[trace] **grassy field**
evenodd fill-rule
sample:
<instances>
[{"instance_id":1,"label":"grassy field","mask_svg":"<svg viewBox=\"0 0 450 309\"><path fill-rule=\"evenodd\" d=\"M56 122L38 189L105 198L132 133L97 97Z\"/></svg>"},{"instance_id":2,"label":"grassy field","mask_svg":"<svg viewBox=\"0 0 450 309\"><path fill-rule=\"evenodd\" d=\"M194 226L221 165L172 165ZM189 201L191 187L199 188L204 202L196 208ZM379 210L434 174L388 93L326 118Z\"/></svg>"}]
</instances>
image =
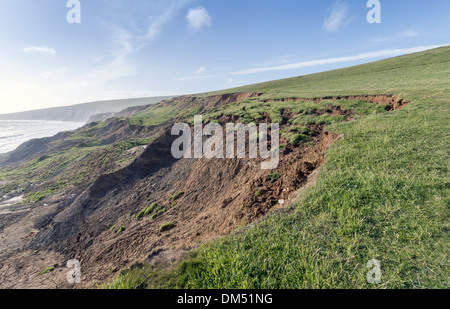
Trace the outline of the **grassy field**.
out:
<instances>
[{"instance_id":1,"label":"grassy field","mask_svg":"<svg viewBox=\"0 0 450 309\"><path fill-rule=\"evenodd\" d=\"M328 151L327 160L316 183L305 191L293 207L267 216L257 223L225 238L205 244L191 253L186 261L169 269L153 269L148 266L132 269L122 274L113 282L105 284L104 288L352 288L449 288L450 279L449 254L450 190L449 186L450 102L450 47L438 49L334 71L238 88L219 93L242 91L264 92L264 98L313 97L343 95L394 94L413 102L403 110L386 113L374 113L351 122L329 124L328 130L343 135ZM368 260L379 259L381 266L381 284L367 283Z\"/></svg>"}]
</instances>

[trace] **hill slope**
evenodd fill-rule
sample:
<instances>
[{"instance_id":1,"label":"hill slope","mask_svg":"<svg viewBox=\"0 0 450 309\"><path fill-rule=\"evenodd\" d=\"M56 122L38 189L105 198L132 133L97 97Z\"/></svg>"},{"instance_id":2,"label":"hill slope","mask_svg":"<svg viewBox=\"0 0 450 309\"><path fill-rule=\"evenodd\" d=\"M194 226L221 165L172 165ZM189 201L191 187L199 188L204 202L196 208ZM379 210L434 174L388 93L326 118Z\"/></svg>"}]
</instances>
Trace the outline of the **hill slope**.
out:
<instances>
[{"instance_id":1,"label":"hill slope","mask_svg":"<svg viewBox=\"0 0 450 309\"><path fill-rule=\"evenodd\" d=\"M212 95L187 96L164 101L137 113L89 125L42 142L39 152L9 158L9 164L0 169L0 203L23 194L25 199L21 205L0 207L0 233L9 236L0 239L0 253L4 266L0 268L3 287L40 286L65 287L64 260L77 258L83 262L83 286L95 286L137 263L149 264L121 274L107 287L264 288L343 288L448 287L449 194L447 154L449 141L450 47L434 50L350 68L219 92ZM170 127L178 121L192 123L195 114L202 114L205 122L280 123L282 148L279 169L269 172L257 168L259 161L245 159L215 160L172 159ZM382 269L381 285L367 284L367 261L379 259ZM169 267L155 266L184 258L185 262ZM54 272L38 274L51 265L56 265ZM208 240L232 234L212 242Z\"/></svg>"},{"instance_id":2,"label":"hill slope","mask_svg":"<svg viewBox=\"0 0 450 309\"><path fill-rule=\"evenodd\" d=\"M303 191L299 200L288 210L270 215L257 224L234 235L201 247L185 262L169 270L151 267L135 268L125 273L107 287L112 288L161 287L208 288L448 288L450 219L449 203L450 195L448 165L448 155L450 140L450 48L446 47L350 68L238 88L229 91L250 91L264 93L263 97L312 97L369 94L395 94L413 102L406 108L388 115L377 114L349 123L341 123L330 125L327 129L343 136L333 144L327 155L327 161L315 185ZM370 285L367 281L367 262L377 258L381 264L381 284Z\"/></svg>"}]
</instances>

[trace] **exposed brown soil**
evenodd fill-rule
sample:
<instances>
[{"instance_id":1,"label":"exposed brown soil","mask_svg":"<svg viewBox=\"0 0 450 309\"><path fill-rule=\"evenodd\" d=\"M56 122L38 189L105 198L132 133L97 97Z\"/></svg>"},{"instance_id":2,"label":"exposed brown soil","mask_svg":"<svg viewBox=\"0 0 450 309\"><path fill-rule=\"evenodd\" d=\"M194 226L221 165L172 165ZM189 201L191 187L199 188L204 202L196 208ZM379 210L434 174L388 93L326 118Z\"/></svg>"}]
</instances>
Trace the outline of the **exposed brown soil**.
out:
<instances>
[{"instance_id":1,"label":"exposed brown soil","mask_svg":"<svg viewBox=\"0 0 450 309\"><path fill-rule=\"evenodd\" d=\"M114 173L101 176L79 195L65 201L28 211L21 217L9 214L5 219L12 224L2 226L0 230L0 288L67 288L65 262L70 259L80 259L82 267L82 284L75 287L92 287L111 279L120 271L140 262L157 264L181 259L185 252L206 241L229 234L236 228L253 222L270 211L284 207L294 201L298 191L316 176L319 168L325 161L325 152L337 136L319 125L312 125L308 127L313 133L313 144L300 144L297 148L281 140L281 144L288 145L281 151L279 167L273 171L265 171L260 168L261 159L188 159L174 160L171 154L171 146L175 137L168 131L145 148L137 152L138 158L128 166ZM395 109L402 108L405 102L392 96L354 96L334 99L366 100L387 105ZM260 94L242 94L211 97L206 104L210 108ZM164 212L152 219L148 216L138 220L135 215L155 201ZM335 116L342 115L351 116L351 112L331 105L327 112ZM218 122L222 124L240 121L235 116L225 115ZM282 115L287 120L295 116L287 108ZM56 267L54 271L40 276L41 271L50 266ZM271 172L280 174L280 179L268 179ZM270 122L267 114L259 122ZM118 233L120 227L125 228Z\"/></svg>"}]
</instances>

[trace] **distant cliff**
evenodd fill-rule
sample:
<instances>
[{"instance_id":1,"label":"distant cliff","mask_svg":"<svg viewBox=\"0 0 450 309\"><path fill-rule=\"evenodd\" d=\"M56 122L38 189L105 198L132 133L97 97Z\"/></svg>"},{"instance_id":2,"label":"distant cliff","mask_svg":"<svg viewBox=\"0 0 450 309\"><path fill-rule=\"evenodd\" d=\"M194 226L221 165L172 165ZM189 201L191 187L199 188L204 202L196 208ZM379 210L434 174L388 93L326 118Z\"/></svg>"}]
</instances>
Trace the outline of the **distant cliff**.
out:
<instances>
[{"instance_id":1,"label":"distant cliff","mask_svg":"<svg viewBox=\"0 0 450 309\"><path fill-rule=\"evenodd\" d=\"M164 97L156 97L131 99L104 101L86 103L68 106L43 109L9 114L0 114L0 120L36 120L59 121L86 122L93 116L99 114L104 114L101 118L108 117L108 115L112 115L130 107L143 106L154 104L161 102L162 100L171 99L171 95Z\"/></svg>"},{"instance_id":2,"label":"distant cliff","mask_svg":"<svg viewBox=\"0 0 450 309\"><path fill-rule=\"evenodd\" d=\"M131 115L145 110L155 103L152 104L135 106L129 107L119 112L115 112L96 114L92 115L87 122L87 123L103 121L108 119L109 118L119 118L131 116ZM160 102L155 102L158 103Z\"/></svg>"}]
</instances>

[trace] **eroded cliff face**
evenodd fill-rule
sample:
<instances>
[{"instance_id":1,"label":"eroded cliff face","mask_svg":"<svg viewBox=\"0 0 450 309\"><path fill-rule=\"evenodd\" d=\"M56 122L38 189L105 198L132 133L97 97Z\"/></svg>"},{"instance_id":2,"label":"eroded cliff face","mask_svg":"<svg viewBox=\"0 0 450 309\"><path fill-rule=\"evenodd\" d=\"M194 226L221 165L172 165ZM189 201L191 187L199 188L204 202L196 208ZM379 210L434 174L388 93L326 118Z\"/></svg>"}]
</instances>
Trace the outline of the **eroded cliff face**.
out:
<instances>
[{"instance_id":1,"label":"eroded cliff face","mask_svg":"<svg viewBox=\"0 0 450 309\"><path fill-rule=\"evenodd\" d=\"M133 149L135 157L129 164L112 172L99 174L95 179L78 187L72 194L60 193L58 198L48 198L46 206L25 210L22 216L11 217L6 232L11 234L13 226L20 226L24 234L16 233L19 242L12 246L11 240L0 242L1 256L5 265L0 268L0 284L10 287L6 282L20 275L30 278L25 284L45 284L51 287L66 287L64 261L71 259L80 259L83 269L83 287L92 287L111 278L118 272L140 262L158 263L179 258L187 251L208 240L230 234L236 227L251 224L272 210L283 208L295 201L300 189L312 181L325 160L326 150L339 136L327 131L325 124L305 124L304 129L308 134L308 142L293 143L286 137L281 137L280 163L274 171L260 170L261 159L174 159L170 152L175 137L170 134L170 126L176 119L160 125L157 137L145 148ZM249 98L257 99L261 94L247 93L202 98L182 97L162 104L176 104L184 106L198 105L205 111ZM117 119L97 131L104 144L141 135L149 128L135 127ZM318 102L325 100L335 100L337 104L310 110L308 116L342 117L346 121L352 121L353 112L338 105L341 98L297 99ZM364 100L386 105L386 110L401 108L407 102L390 96L356 96L345 100ZM57 265L53 282L43 283L37 272L44 264ZM288 107L282 110L281 131L289 129L292 122L298 115ZM224 114L216 121L224 127L228 122L239 123L239 116ZM271 121L269 115L263 114L256 122L266 123ZM24 260L37 266L17 268Z\"/></svg>"}]
</instances>

